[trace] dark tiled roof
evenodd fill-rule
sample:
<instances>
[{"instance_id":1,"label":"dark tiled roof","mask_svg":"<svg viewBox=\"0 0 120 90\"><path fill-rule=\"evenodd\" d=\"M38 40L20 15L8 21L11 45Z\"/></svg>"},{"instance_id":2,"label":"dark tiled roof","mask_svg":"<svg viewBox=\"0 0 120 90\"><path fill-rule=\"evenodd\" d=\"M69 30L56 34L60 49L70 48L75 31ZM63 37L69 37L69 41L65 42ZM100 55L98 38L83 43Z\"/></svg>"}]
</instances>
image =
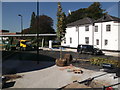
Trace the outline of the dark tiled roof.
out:
<instances>
[{"instance_id":1,"label":"dark tiled roof","mask_svg":"<svg viewBox=\"0 0 120 90\"><path fill-rule=\"evenodd\" d=\"M74 26L79 25L92 24L94 21L95 20L87 17L82 19L81 19L71 23L67 24L67 26Z\"/></svg>"},{"instance_id":2,"label":"dark tiled roof","mask_svg":"<svg viewBox=\"0 0 120 90\"><path fill-rule=\"evenodd\" d=\"M120 22L120 18L116 17L106 14L107 15L105 15L101 18L95 21L95 23L100 22L102 22L112 21L116 21Z\"/></svg>"}]
</instances>

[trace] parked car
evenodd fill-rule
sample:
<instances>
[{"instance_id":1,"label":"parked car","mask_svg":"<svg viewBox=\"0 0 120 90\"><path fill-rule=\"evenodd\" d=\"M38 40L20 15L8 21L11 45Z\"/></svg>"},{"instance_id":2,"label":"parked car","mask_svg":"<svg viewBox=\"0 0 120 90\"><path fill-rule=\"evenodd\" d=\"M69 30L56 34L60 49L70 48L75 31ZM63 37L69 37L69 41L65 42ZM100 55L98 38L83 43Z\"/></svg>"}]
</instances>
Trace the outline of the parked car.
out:
<instances>
[{"instance_id":1,"label":"parked car","mask_svg":"<svg viewBox=\"0 0 120 90\"><path fill-rule=\"evenodd\" d=\"M77 53L78 52L82 54L82 53L86 54L84 53L90 54L99 55L103 55L102 49L101 51L99 48L98 48L92 45L78 45L77 49Z\"/></svg>"}]
</instances>

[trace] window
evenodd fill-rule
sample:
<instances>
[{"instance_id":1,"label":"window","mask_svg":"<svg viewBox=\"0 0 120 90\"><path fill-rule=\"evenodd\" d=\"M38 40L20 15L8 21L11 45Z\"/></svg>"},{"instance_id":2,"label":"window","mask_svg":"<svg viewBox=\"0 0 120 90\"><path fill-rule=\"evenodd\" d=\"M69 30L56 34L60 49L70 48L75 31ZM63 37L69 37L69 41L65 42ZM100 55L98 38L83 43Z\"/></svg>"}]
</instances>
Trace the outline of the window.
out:
<instances>
[{"instance_id":1,"label":"window","mask_svg":"<svg viewBox=\"0 0 120 90\"><path fill-rule=\"evenodd\" d=\"M72 38L70 36L70 43L72 43Z\"/></svg>"},{"instance_id":2,"label":"window","mask_svg":"<svg viewBox=\"0 0 120 90\"><path fill-rule=\"evenodd\" d=\"M85 37L85 43L88 44L89 44L89 37Z\"/></svg>"},{"instance_id":3,"label":"window","mask_svg":"<svg viewBox=\"0 0 120 90\"><path fill-rule=\"evenodd\" d=\"M99 45L99 39L96 39L96 45Z\"/></svg>"},{"instance_id":4,"label":"window","mask_svg":"<svg viewBox=\"0 0 120 90\"><path fill-rule=\"evenodd\" d=\"M105 40L105 45L108 45L108 40Z\"/></svg>"},{"instance_id":5,"label":"window","mask_svg":"<svg viewBox=\"0 0 120 90\"><path fill-rule=\"evenodd\" d=\"M98 26L95 26L95 32L98 32Z\"/></svg>"},{"instance_id":6,"label":"window","mask_svg":"<svg viewBox=\"0 0 120 90\"><path fill-rule=\"evenodd\" d=\"M66 38L64 38L64 44L66 44Z\"/></svg>"},{"instance_id":7,"label":"window","mask_svg":"<svg viewBox=\"0 0 120 90\"><path fill-rule=\"evenodd\" d=\"M85 31L89 31L89 26L85 26Z\"/></svg>"},{"instance_id":8,"label":"window","mask_svg":"<svg viewBox=\"0 0 120 90\"><path fill-rule=\"evenodd\" d=\"M111 25L106 25L106 31L111 31Z\"/></svg>"}]
</instances>

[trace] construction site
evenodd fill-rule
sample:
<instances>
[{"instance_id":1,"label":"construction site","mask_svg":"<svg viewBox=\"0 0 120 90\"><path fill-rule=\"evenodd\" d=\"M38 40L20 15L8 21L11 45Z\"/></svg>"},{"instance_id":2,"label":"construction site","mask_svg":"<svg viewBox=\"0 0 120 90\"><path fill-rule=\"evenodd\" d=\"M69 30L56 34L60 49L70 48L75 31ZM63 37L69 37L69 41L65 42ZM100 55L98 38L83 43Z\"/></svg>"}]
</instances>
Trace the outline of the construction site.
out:
<instances>
[{"instance_id":1,"label":"construction site","mask_svg":"<svg viewBox=\"0 0 120 90\"><path fill-rule=\"evenodd\" d=\"M108 90L105 88L111 88L117 90L119 90L119 78L120 76L119 69L120 71L119 67L115 67L114 64L102 64L92 63L93 57L97 60L98 57L100 58L107 58L108 60L110 59L115 61L119 59L119 57L109 56L105 55L95 56L96 55L80 54L76 52L66 50L65 48L62 52L62 58L60 58L60 50L58 49L49 49L45 48L39 50L39 58L35 58L37 57L36 51L11 51L7 52L3 51L3 66L2 64L3 69L2 73L4 78L3 80L4 86L3 84L3 89L11 88L54 88L59 90L63 90L67 88L75 89L76 88L80 88L78 89L84 88L87 90L87 88L89 88L101 90ZM9 53L10 55L7 54Z\"/></svg>"}]
</instances>

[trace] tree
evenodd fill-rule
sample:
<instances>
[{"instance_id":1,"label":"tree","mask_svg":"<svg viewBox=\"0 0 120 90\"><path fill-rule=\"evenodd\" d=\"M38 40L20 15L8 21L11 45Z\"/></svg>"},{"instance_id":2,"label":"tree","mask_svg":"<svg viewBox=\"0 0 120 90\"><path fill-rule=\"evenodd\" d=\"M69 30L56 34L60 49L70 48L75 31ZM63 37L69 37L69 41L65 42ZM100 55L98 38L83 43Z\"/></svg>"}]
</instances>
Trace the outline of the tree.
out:
<instances>
[{"instance_id":1,"label":"tree","mask_svg":"<svg viewBox=\"0 0 120 90\"><path fill-rule=\"evenodd\" d=\"M53 33L51 34L55 33L54 29L53 28L53 19L50 17L46 15L41 15L37 17L34 12L33 12L31 16L31 18L30 27L28 28L23 30L24 33L29 34L36 34L37 33L37 29L38 29L38 33L41 34L46 34L47 33L48 34ZM52 40L56 37L39 37L39 39L44 38L45 38L46 42L47 41L51 39ZM39 19L39 23L37 23L37 19ZM33 39L33 37L30 38Z\"/></svg>"},{"instance_id":2,"label":"tree","mask_svg":"<svg viewBox=\"0 0 120 90\"><path fill-rule=\"evenodd\" d=\"M36 17L35 12L33 12L31 18L30 28L32 28L34 25L36 21Z\"/></svg>"},{"instance_id":3,"label":"tree","mask_svg":"<svg viewBox=\"0 0 120 90\"><path fill-rule=\"evenodd\" d=\"M101 4L99 2L95 2L92 4L87 8L82 8L75 11L71 12L71 15L68 15L67 18L67 24L78 20L83 18L88 17L95 19L95 20L101 18L104 14L104 12L105 10L101 8Z\"/></svg>"},{"instance_id":4,"label":"tree","mask_svg":"<svg viewBox=\"0 0 120 90\"><path fill-rule=\"evenodd\" d=\"M30 28L27 28L23 30L22 33L27 34L29 34L30 30Z\"/></svg>"},{"instance_id":5,"label":"tree","mask_svg":"<svg viewBox=\"0 0 120 90\"><path fill-rule=\"evenodd\" d=\"M39 24L39 33L44 33L42 34L47 33L54 33L53 25L53 21L52 18L46 15L40 15L39 20L40 21Z\"/></svg>"},{"instance_id":6,"label":"tree","mask_svg":"<svg viewBox=\"0 0 120 90\"><path fill-rule=\"evenodd\" d=\"M35 33L37 29L37 15L36 17L35 12L33 12L31 16L30 28L29 31L30 29L29 33Z\"/></svg>"},{"instance_id":7,"label":"tree","mask_svg":"<svg viewBox=\"0 0 120 90\"><path fill-rule=\"evenodd\" d=\"M52 33L56 33L55 32L53 28L53 22L52 18L46 15L40 15L38 18L40 22L38 24L39 28L38 26L38 33L41 34L48 33L48 34ZM26 33L30 33L35 34L37 31L37 18L34 12L33 12L31 16L31 20L30 27L26 29L25 28L23 32Z\"/></svg>"},{"instance_id":8,"label":"tree","mask_svg":"<svg viewBox=\"0 0 120 90\"><path fill-rule=\"evenodd\" d=\"M83 8L79 9L75 11L71 12L72 13L68 15L67 18L67 24L72 22L76 21L85 17L87 17L87 12L86 8Z\"/></svg>"},{"instance_id":9,"label":"tree","mask_svg":"<svg viewBox=\"0 0 120 90\"><path fill-rule=\"evenodd\" d=\"M66 30L66 16L64 12L62 12L62 9L61 4L62 3L58 2L58 6L57 17L57 37L60 42L64 39L65 34Z\"/></svg>"},{"instance_id":10,"label":"tree","mask_svg":"<svg viewBox=\"0 0 120 90\"><path fill-rule=\"evenodd\" d=\"M91 18L98 19L100 18L105 14L103 13L105 10L101 8L101 4L99 2L95 2L87 8L87 14L88 12L87 16Z\"/></svg>"},{"instance_id":11,"label":"tree","mask_svg":"<svg viewBox=\"0 0 120 90\"><path fill-rule=\"evenodd\" d=\"M61 4L62 3L58 2L57 16L57 37L60 42L62 42L62 40L64 40L66 29L66 16L64 12L62 12L62 9ZM60 49L60 60L62 57L62 49Z\"/></svg>"}]
</instances>

